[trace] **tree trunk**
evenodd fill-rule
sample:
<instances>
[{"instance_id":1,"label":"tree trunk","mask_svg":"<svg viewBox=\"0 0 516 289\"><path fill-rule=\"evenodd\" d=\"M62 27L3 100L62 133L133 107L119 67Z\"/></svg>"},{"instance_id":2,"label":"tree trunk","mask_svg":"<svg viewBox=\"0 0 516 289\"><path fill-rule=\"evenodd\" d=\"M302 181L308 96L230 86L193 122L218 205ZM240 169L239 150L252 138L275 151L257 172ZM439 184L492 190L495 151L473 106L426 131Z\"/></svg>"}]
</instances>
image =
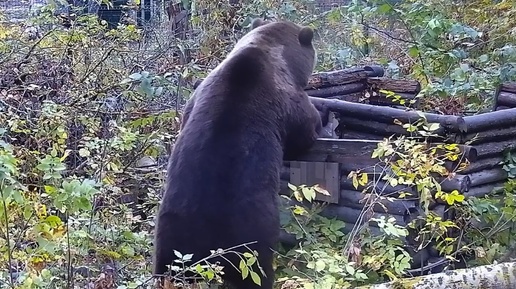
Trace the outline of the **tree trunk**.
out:
<instances>
[{"instance_id":1,"label":"tree trunk","mask_svg":"<svg viewBox=\"0 0 516 289\"><path fill-rule=\"evenodd\" d=\"M394 289L398 288L411 289L478 289L511 289L516 288L516 262L502 263L494 265L488 265L465 269L456 270L423 276L403 279L381 284L357 287L354 289Z\"/></svg>"}]
</instances>

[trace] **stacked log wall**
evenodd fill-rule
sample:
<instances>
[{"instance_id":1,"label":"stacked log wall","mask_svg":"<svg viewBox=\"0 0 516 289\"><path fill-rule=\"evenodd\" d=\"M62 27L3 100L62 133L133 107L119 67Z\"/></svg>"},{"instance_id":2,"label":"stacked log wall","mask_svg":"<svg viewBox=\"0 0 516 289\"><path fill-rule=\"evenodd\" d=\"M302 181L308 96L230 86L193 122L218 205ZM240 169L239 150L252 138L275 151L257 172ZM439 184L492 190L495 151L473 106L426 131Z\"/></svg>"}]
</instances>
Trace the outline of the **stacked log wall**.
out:
<instances>
[{"instance_id":1,"label":"stacked log wall","mask_svg":"<svg viewBox=\"0 0 516 289\"><path fill-rule=\"evenodd\" d=\"M400 106L399 100L404 101L406 106L412 100L410 107L417 108L418 102L417 96L421 88L417 81L409 80L397 80L384 77L384 72L381 67L374 65L313 74L305 90L313 102L329 108L336 120L325 128L324 137L333 137L338 139L320 139L309 153L299 159L293 160L285 160L281 176L281 195L292 195L287 183L300 180L298 166L296 178L290 167L293 162L314 162L339 163L337 177L338 186L330 186L339 190L325 201L330 203L323 210L322 215L343 221L346 225L344 231L348 232L355 227L358 220L391 215L396 219L398 225L405 226L419 215L419 198L414 188L400 185L393 187L380 178L390 171L388 167L383 167L370 157L380 141L391 136L404 136L418 137L395 122L412 123L421 118L420 114ZM461 160L471 162L466 169L458 171L449 178L440 178L442 189L447 192L456 190L467 197L482 197L500 188L507 179L507 174L502 168L503 152L516 148L516 83L502 85L496 95L495 111L473 116L458 116L423 113L429 123L439 123L439 129L434 132L437 136L429 139L432 146L441 143L460 143ZM443 258L434 247L428 247L418 252L413 252L413 272L433 261L443 262ZM374 179L374 186L360 186L356 188L347 176L352 171L363 169L370 175L369 179ZM453 218L446 204L439 200L434 200L430 208L435 213L445 219ZM296 244L296 238L282 231L281 238L284 244ZM380 230L374 222L367 223L374 233L380 234ZM451 171L458 167L459 162L450 162L445 165ZM394 101L385 91L390 91L396 94L398 101ZM398 198L401 194L410 196L402 199ZM407 238L405 243L410 244L412 239ZM364 211L366 216L362 218Z\"/></svg>"},{"instance_id":2,"label":"stacked log wall","mask_svg":"<svg viewBox=\"0 0 516 289\"><path fill-rule=\"evenodd\" d=\"M307 155L306 161L340 162L340 190L337 203L328 204L322 214L329 217L334 217L346 223L346 231L351 230L364 211L370 212L369 216L378 217L390 215L394 217L399 225L405 226L418 215L419 200L414 188L399 186L394 188L379 179L389 170L380 166L371 157L372 150L376 147L377 142L393 135L417 136L396 124L395 120L410 124L421 117L418 113L399 108L382 90L392 91L406 101L415 99L420 89L419 83L408 80L394 80L386 78L381 75L367 75L366 79L352 82L343 80L347 73L355 73L350 70L346 72L335 72L315 74L310 86L306 89L311 98L312 102L324 105L334 112L338 121L336 132L339 139L348 141L328 149L328 155L323 159ZM441 178L441 184L444 191L448 192L455 190L467 197L481 197L499 190L508 177L502 166L505 151L516 149L516 102L511 109L506 94L499 103L507 106L493 112L466 117L423 113L429 122L440 123L440 128L435 132L439 137L429 139L433 143L456 143L461 145L461 159L470 163L464 170L458 170L449 178ZM362 186L355 188L347 176L350 171L363 169L378 180L375 186L367 188ZM417 254L413 266L423 265L443 257L433 248L428 248ZM430 209L445 219L454 217L448 210L448 205L439 200L434 200ZM282 175L282 194L290 194L287 184L290 179L289 162L285 162L285 166ZM516 82L514 86L506 85L499 90L504 93L513 88L514 98L516 100ZM458 162L452 162L446 166L450 171L458 169ZM400 193L410 193L412 198L397 199ZM325 149L316 146L315 150ZM376 226L373 221L370 226ZM359 87L365 90L358 91ZM365 188L368 194L364 194Z\"/></svg>"},{"instance_id":3,"label":"stacked log wall","mask_svg":"<svg viewBox=\"0 0 516 289\"><path fill-rule=\"evenodd\" d=\"M495 94L495 99L494 104L493 111L503 110L516 107L516 82L503 82L497 90Z\"/></svg>"}]
</instances>

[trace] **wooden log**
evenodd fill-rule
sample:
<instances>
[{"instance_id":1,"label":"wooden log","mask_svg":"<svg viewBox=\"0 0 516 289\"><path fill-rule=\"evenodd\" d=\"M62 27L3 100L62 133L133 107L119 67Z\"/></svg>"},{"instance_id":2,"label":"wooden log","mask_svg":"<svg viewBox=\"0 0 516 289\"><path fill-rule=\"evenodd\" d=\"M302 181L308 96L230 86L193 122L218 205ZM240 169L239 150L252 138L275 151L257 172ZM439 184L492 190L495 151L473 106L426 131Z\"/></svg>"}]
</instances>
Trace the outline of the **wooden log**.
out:
<instances>
[{"instance_id":1,"label":"wooden log","mask_svg":"<svg viewBox=\"0 0 516 289\"><path fill-rule=\"evenodd\" d=\"M421 89L421 85L418 81L410 80L395 79L384 77L372 77L367 79L367 83L375 90L381 90L379 89L385 90L402 93L419 93Z\"/></svg>"},{"instance_id":2,"label":"wooden log","mask_svg":"<svg viewBox=\"0 0 516 289\"><path fill-rule=\"evenodd\" d=\"M330 97L346 95L356 93L365 90L366 86L362 81L357 83L351 83L343 85L334 86L315 89L305 90L308 95L314 97L319 97L326 98Z\"/></svg>"},{"instance_id":3,"label":"wooden log","mask_svg":"<svg viewBox=\"0 0 516 289\"><path fill-rule=\"evenodd\" d=\"M358 82L365 81L368 77L379 76L383 76L383 68L380 66L367 66L362 68L352 68L346 69L327 72L314 73L310 78L308 84L307 89L312 89L339 85Z\"/></svg>"},{"instance_id":4,"label":"wooden log","mask_svg":"<svg viewBox=\"0 0 516 289\"><path fill-rule=\"evenodd\" d=\"M466 160L470 161L468 162L473 162L477 161L478 157L478 152L476 148L472 146L466 145L457 145L459 152L457 156L458 158L457 162L463 162ZM441 156L447 156L445 155L451 152L451 151L441 144L439 143L430 143L429 146L431 148L436 148L436 155Z\"/></svg>"},{"instance_id":5,"label":"wooden log","mask_svg":"<svg viewBox=\"0 0 516 289\"><path fill-rule=\"evenodd\" d=\"M358 118L340 116L339 121L341 126L346 130L362 131L362 132L373 135L376 135L380 137L388 137L394 135L411 135L411 133L401 126L397 124L391 124L368 120L356 119Z\"/></svg>"},{"instance_id":6,"label":"wooden log","mask_svg":"<svg viewBox=\"0 0 516 289\"><path fill-rule=\"evenodd\" d=\"M460 193L468 192L472 185L472 181L469 175L463 175L457 174L452 178L438 177L436 178L439 182L443 191L449 193L455 190L456 190Z\"/></svg>"},{"instance_id":7,"label":"wooden log","mask_svg":"<svg viewBox=\"0 0 516 289\"><path fill-rule=\"evenodd\" d=\"M313 73L309 79L307 87L305 89L309 90L319 88L328 87L360 82L365 82L368 77L379 77L383 76L384 72L383 67L376 65L370 65L372 66L357 67L327 72ZM193 85L194 90L201 84L204 79L197 79Z\"/></svg>"},{"instance_id":8,"label":"wooden log","mask_svg":"<svg viewBox=\"0 0 516 289\"><path fill-rule=\"evenodd\" d=\"M498 156L503 155L504 152L509 151L516 149L516 138L498 142L492 142L480 144L475 146L477 153L479 159L494 157Z\"/></svg>"},{"instance_id":9,"label":"wooden log","mask_svg":"<svg viewBox=\"0 0 516 289\"><path fill-rule=\"evenodd\" d=\"M503 82L500 87L500 91L504 91L514 93L516 93L516 82Z\"/></svg>"},{"instance_id":10,"label":"wooden log","mask_svg":"<svg viewBox=\"0 0 516 289\"><path fill-rule=\"evenodd\" d=\"M458 116L432 114L430 113L418 113L414 111L408 111L387 107L370 105L343 101L310 97L312 103L326 107L332 111L338 112L349 117L366 120L374 119L374 121L381 122L388 124L394 124L395 120L398 120L403 123L413 123L420 119L420 114L424 115L429 123L438 123L443 127L453 132L461 132L465 130L465 123L463 118Z\"/></svg>"},{"instance_id":11,"label":"wooden log","mask_svg":"<svg viewBox=\"0 0 516 289\"><path fill-rule=\"evenodd\" d=\"M481 198L492 193L496 193L503 190L505 182L501 181L503 182L497 182L489 183L478 186L472 187L469 191L464 193L465 198L473 198L471 197Z\"/></svg>"},{"instance_id":12,"label":"wooden log","mask_svg":"<svg viewBox=\"0 0 516 289\"><path fill-rule=\"evenodd\" d=\"M368 133L361 131L350 130L349 128L344 125L339 125L339 127L337 127L337 131L341 132L340 133L340 138L351 139L359 139L378 140L382 140L387 137L374 134Z\"/></svg>"},{"instance_id":13,"label":"wooden log","mask_svg":"<svg viewBox=\"0 0 516 289\"><path fill-rule=\"evenodd\" d=\"M283 229L280 230L280 235L279 239L281 244L291 247L295 246L300 242L302 242L302 240L297 240L296 236L287 232ZM367 226L367 228L373 236L378 236L384 234L378 227L375 227ZM354 224L344 222L344 228L340 230L342 233L347 234L353 230Z\"/></svg>"},{"instance_id":14,"label":"wooden log","mask_svg":"<svg viewBox=\"0 0 516 289\"><path fill-rule=\"evenodd\" d=\"M349 161L341 162L341 170L343 174L347 175L349 172L359 170L365 173L379 175L394 175L389 164L399 159L395 154L389 162L389 163L376 159L372 159L370 155L363 155L356 158L348 158ZM467 160L471 162L477 162L477 152L475 148L471 146L462 145L458 145L459 152L456 161L448 161L444 158L448 151L440 147L435 151L436 155L445 160L445 166L449 172L455 171L461 164ZM428 144L428 150L439 145L438 143ZM375 148L364 146L361 150L370 150L372 152Z\"/></svg>"},{"instance_id":15,"label":"wooden log","mask_svg":"<svg viewBox=\"0 0 516 289\"><path fill-rule=\"evenodd\" d=\"M476 172L468 175L471 181L471 185L472 187L495 182L506 180L508 176L507 172L501 168L493 168L493 169Z\"/></svg>"},{"instance_id":16,"label":"wooden log","mask_svg":"<svg viewBox=\"0 0 516 289\"><path fill-rule=\"evenodd\" d=\"M341 182L341 188L345 190L355 190L361 192L364 190L371 192L385 196L397 197L401 193L408 193L412 196L408 196L402 200L418 200L417 196L415 192L415 187L411 187L403 185L392 186L388 183L386 181L380 180L376 182L371 182L363 186L360 185L355 189L351 179L345 178L347 177L342 177Z\"/></svg>"},{"instance_id":17,"label":"wooden log","mask_svg":"<svg viewBox=\"0 0 516 289\"><path fill-rule=\"evenodd\" d=\"M463 118L465 125L465 132L470 133L483 131L492 129L496 129L506 127L516 127L516 108L507 109L499 111L489 112L472 116L467 116Z\"/></svg>"},{"instance_id":18,"label":"wooden log","mask_svg":"<svg viewBox=\"0 0 516 289\"><path fill-rule=\"evenodd\" d=\"M464 174L468 174L484 170L486 170L494 168L501 165L499 164L504 160L503 156L495 156L493 157L481 159L471 163L463 170L458 171L459 173Z\"/></svg>"},{"instance_id":19,"label":"wooden log","mask_svg":"<svg viewBox=\"0 0 516 289\"><path fill-rule=\"evenodd\" d=\"M396 199L391 197L387 197L381 196L374 194L364 194L358 191L352 190L341 190L340 194L339 205L341 206L348 207L361 210L365 207L368 208L372 206L373 211L381 213L385 213L397 215L406 215L408 210L416 207L416 200L410 200Z\"/></svg>"},{"instance_id":20,"label":"wooden log","mask_svg":"<svg viewBox=\"0 0 516 289\"><path fill-rule=\"evenodd\" d=\"M358 157L364 156L366 157L371 155L371 148L376 145L368 141L358 140L319 138L309 151L303 155L299 156L295 159L289 160L288 158L283 160L288 161L322 162L333 162L338 163L343 162L347 162Z\"/></svg>"},{"instance_id":21,"label":"wooden log","mask_svg":"<svg viewBox=\"0 0 516 289\"><path fill-rule=\"evenodd\" d=\"M308 152L303 155L299 156L294 160L284 159L284 161L294 161L317 162L324 162L347 163L358 158L364 159L368 157L370 158L373 152L381 141L375 140L342 139L341 139L318 138L314 145L313 145ZM461 145L457 145L462 152L469 154L466 157L473 159L477 153L476 148L472 148L471 146ZM435 143L428 144L429 148L435 147L443 144Z\"/></svg>"},{"instance_id":22,"label":"wooden log","mask_svg":"<svg viewBox=\"0 0 516 289\"><path fill-rule=\"evenodd\" d=\"M328 218L334 218L344 222L345 226L341 231L346 234L350 232L354 228L356 223L358 219L362 213L362 210L344 207L342 207L336 204L331 204L325 207L324 207L320 214L322 216ZM368 227L373 235L377 235L382 234L378 227L377 222L368 223L372 226L368 226L367 223L371 217L378 218L382 216L387 218L388 215L380 213L374 213L366 216L362 220L362 226ZM301 203L293 199L288 200L284 199L279 202L288 206L300 206L309 209L313 205L307 202ZM396 220L401 222L402 226L407 224L403 220L403 216L399 215L392 215Z\"/></svg>"},{"instance_id":23,"label":"wooden log","mask_svg":"<svg viewBox=\"0 0 516 289\"><path fill-rule=\"evenodd\" d=\"M498 95L497 101L497 105L502 106L512 107L516 107L516 93L507 92L505 91L501 91Z\"/></svg>"},{"instance_id":24,"label":"wooden log","mask_svg":"<svg viewBox=\"0 0 516 289\"><path fill-rule=\"evenodd\" d=\"M321 215L327 218L335 218L339 220L343 221L347 223L353 224L357 222L362 214L362 210L344 207L338 205L330 204L323 209L320 214ZM399 215L393 215L374 212L370 213L366 213L364 217L363 216L363 221L368 221L372 218L378 218L385 217L385 219L389 219L389 217L393 217L398 225L405 226L406 222L404 221L404 217ZM376 227L378 226L376 222L372 222L369 224Z\"/></svg>"},{"instance_id":25,"label":"wooden log","mask_svg":"<svg viewBox=\"0 0 516 289\"><path fill-rule=\"evenodd\" d=\"M353 93L349 94L341 95L336 96L328 97L328 99L333 99L342 100L350 102L355 102L359 103L363 102L362 92L357 92L359 93Z\"/></svg>"},{"instance_id":26,"label":"wooden log","mask_svg":"<svg viewBox=\"0 0 516 289\"><path fill-rule=\"evenodd\" d=\"M367 65L363 67L368 73L368 77L383 77L384 75L384 71L383 66L379 65Z\"/></svg>"},{"instance_id":27,"label":"wooden log","mask_svg":"<svg viewBox=\"0 0 516 289\"><path fill-rule=\"evenodd\" d=\"M341 174L345 177L352 171L360 171L360 173L366 173L370 175L375 175L378 177L386 175L395 175L389 165L384 162L379 162L378 160L369 158L370 162L365 159L359 163L350 162L342 163L340 168L341 170Z\"/></svg>"},{"instance_id":28,"label":"wooden log","mask_svg":"<svg viewBox=\"0 0 516 289\"><path fill-rule=\"evenodd\" d=\"M510 263L501 263L494 265L489 265L481 266L465 269L460 269L441 273L402 279L380 284L355 287L355 289L392 289L396 288L413 289L421 289L425 288L442 289L454 288L469 289L513 289L516 282L516 262Z\"/></svg>"},{"instance_id":29,"label":"wooden log","mask_svg":"<svg viewBox=\"0 0 516 289\"><path fill-rule=\"evenodd\" d=\"M378 105L390 105L388 106L396 105L400 105L403 107L412 107L417 106L418 101L416 98L416 94L412 93L396 93L396 95L401 99L396 101L394 97L387 97L386 94L382 93L374 93L367 99L369 100L369 104ZM414 100L414 104L411 105L409 101ZM401 102L403 101L404 103Z\"/></svg>"},{"instance_id":30,"label":"wooden log","mask_svg":"<svg viewBox=\"0 0 516 289\"><path fill-rule=\"evenodd\" d=\"M456 140L462 143L471 142L472 145L477 145L482 143L491 142L497 142L512 138L516 139L516 127L506 127L504 128L495 128L475 133L466 134L457 139Z\"/></svg>"}]
</instances>

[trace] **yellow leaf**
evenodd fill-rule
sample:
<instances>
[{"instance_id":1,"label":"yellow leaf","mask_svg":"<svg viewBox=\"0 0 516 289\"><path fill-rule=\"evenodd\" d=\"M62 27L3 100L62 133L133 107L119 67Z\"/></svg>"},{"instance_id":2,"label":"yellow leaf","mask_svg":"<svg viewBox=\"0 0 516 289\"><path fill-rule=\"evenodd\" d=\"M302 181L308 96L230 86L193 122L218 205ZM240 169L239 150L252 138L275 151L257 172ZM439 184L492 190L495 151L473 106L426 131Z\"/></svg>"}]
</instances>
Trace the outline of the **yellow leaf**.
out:
<instances>
[{"instance_id":1,"label":"yellow leaf","mask_svg":"<svg viewBox=\"0 0 516 289\"><path fill-rule=\"evenodd\" d=\"M318 184L317 184L313 186L313 189L317 192L324 195L329 196L330 196L330 193L325 189Z\"/></svg>"},{"instance_id":2,"label":"yellow leaf","mask_svg":"<svg viewBox=\"0 0 516 289\"><path fill-rule=\"evenodd\" d=\"M359 183L361 186L365 186L367 184L368 180L368 174L366 173L362 173L361 176Z\"/></svg>"},{"instance_id":3,"label":"yellow leaf","mask_svg":"<svg viewBox=\"0 0 516 289\"><path fill-rule=\"evenodd\" d=\"M353 185L355 189L358 189L358 180L356 175L353 175L352 180Z\"/></svg>"}]
</instances>

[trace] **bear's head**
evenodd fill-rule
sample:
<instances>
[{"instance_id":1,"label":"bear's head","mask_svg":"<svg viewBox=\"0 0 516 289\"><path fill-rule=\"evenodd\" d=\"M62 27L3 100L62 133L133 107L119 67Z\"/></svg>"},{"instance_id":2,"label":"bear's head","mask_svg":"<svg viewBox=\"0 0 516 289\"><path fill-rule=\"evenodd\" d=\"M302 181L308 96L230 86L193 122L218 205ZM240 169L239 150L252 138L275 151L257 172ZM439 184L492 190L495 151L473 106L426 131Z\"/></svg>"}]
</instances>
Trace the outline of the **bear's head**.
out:
<instances>
[{"instance_id":1,"label":"bear's head","mask_svg":"<svg viewBox=\"0 0 516 289\"><path fill-rule=\"evenodd\" d=\"M282 72L290 74L290 80L295 82L298 85L303 88L308 84L308 80L311 75L316 64L316 53L312 43L314 35L314 31L309 27L301 26L289 21L281 21L273 22L256 19L252 21L251 30L244 38L248 38L241 43L254 44L271 55L277 67L289 70Z\"/></svg>"}]
</instances>

